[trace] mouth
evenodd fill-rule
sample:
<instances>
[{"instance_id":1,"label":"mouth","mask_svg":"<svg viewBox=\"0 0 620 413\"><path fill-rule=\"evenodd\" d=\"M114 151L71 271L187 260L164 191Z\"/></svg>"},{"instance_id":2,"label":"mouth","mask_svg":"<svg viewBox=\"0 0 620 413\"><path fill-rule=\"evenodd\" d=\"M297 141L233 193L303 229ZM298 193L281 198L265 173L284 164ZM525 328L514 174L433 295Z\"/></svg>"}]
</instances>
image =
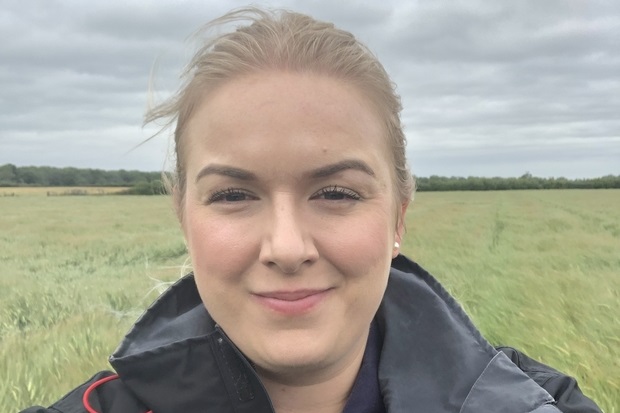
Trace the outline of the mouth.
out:
<instances>
[{"instance_id":1,"label":"mouth","mask_svg":"<svg viewBox=\"0 0 620 413\"><path fill-rule=\"evenodd\" d=\"M286 315L298 315L307 313L318 307L321 302L325 300L332 290L332 289L309 290L287 291L278 291L252 294L259 303L272 311Z\"/></svg>"}]
</instances>

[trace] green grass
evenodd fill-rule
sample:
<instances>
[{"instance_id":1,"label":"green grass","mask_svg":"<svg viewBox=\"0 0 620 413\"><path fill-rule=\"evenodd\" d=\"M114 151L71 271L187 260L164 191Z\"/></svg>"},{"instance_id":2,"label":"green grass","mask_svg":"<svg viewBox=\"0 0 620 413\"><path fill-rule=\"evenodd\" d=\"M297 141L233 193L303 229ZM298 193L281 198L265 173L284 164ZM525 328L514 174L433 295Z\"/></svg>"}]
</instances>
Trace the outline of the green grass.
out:
<instances>
[{"instance_id":1,"label":"green grass","mask_svg":"<svg viewBox=\"0 0 620 413\"><path fill-rule=\"evenodd\" d=\"M578 378L582 390L593 398L607 413L616 412L620 403L620 246L620 190L576 190L572 191L535 191L419 193L408 219L408 233L404 252L424 266L440 280L459 300L487 338L495 345L509 345L519 348L535 358Z\"/></svg>"},{"instance_id":2,"label":"green grass","mask_svg":"<svg viewBox=\"0 0 620 413\"><path fill-rule=\"evenodd\" d=\"M101 197L0 197L0 336L0 411L12 412L31 404L48 404L99 370L107 368L107 358L123 334L140 313L157 295L157 284L180 277L185 256L185 247L168 199L164 197L107 196Z\"/></svg>"},{"instance_id":3,"label":"green grass","mask_svg":"<svg viewBox=\"0 0 620 413\"><path fill-rule=\"evenodd\" d=\"M607 413L616 412L620 403L620 236L620 190L536 191L419 193L407 218L408 232L402 250L433 273L457 297L491 343L516 346L533 357L577 377L584 392L596 400ZM0 411L12 412L31 404L49 404L102 368L107 368L107 358L135 318L156 297L159 283L179 278L186 257L184 243L167 197L109 197L0 197L0 378Z\"/></svg>"}]
</instances>

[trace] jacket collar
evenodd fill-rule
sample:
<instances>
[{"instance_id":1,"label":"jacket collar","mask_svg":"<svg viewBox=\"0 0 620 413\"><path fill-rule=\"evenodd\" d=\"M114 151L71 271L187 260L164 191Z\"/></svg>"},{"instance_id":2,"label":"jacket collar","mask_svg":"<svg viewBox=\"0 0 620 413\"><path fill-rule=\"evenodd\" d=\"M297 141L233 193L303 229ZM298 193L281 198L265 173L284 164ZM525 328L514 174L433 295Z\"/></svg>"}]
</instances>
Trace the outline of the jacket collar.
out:
<instances>
[{"instance_id":1,"label":"jacket collar","mask_svg":"<svg viewBox=\"0 0 620 413\"><path fill-rule=\"evenodd\" d=\"M534 412L553 401L552 397L525 374L502 353L497 351L485 340L459 305L436 279L418 265L401 255L392 262L392 269L385 297L377 314L379 325L384 327L383 349L379 366L379 378L384 399L388 412L410 412L413 405L417 411L476 413L503 412L507 413Z\"/></svg>"},{"instance_id":2,"label":"jacket collar","mask_svg":"<svg viewBox=\"0 0 620 413\"><path fill-rule=\"evenodd\" d=\"M160 413L171 413L175 412L196 413L205 411L205 406L213 407L211 411L219 413L273 413L271 403L263 386L250 365L206 311L195 286L193 275L189 274L177 282L156 301L140 318L111 357L110 361L122 380L149 408Z\"/></svg>"},{"instance_id":3,"label":"jacket collar","mask_svg":"<svg viewBox=\"0 0 620 413\"><path fill-rule=\"evenodd\" d=\"M485 340L455 301L429 273L400 255L394 261L385 296L376 317L383 339L383 346L379 364L379 380L387 411L395 413L417 411L476 413L495 412L530 412L552 401L551 397ZM154 303L137 322L109 360L123 381L147 406L160 413L184 412L189 413L203 412L206 406L213 406L213 413L272 413L273 409L267 393L248 361L230 341L205 310L191 274L175 284Z\"/></svg>"}]
</instances>

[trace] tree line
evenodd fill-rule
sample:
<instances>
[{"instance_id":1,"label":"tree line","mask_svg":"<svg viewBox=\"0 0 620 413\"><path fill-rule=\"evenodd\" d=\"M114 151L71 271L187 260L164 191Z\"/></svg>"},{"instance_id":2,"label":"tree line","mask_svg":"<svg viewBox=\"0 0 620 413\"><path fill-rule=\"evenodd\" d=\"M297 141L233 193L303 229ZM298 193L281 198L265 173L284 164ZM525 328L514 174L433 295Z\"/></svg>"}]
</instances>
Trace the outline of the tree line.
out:
<instances>
[{"instance_id":1,"label":"tree line","mask_svg":"<svg viewBox=\"0 0 620 413\"><path fill-rule=\"evenodd\" d=\"M41 167L30 166L24 167L18 167L12 164L0 165L0 187L35 186L49 187L60 186L114 186L133 187L132 193L162 193L161 172L147 172L132 170L117 170L111 171L96 169ZM532 176L529 172L519 177L506 178L500 177L447 177L434 175L429 177L416 177L417 191L472 191L495 190L539 189L591 189L620 188L620 176L609 175L597 178L580 179L554 178L544 178Z\"/></svg>"},{"instance_id":2,"label":"tree line","mask_svg":"<svg viewBox=\"0 0 620 413\"><path fill-rule=\"evenodd\" d=\"M69 167L63 168L49 167L45 166L39 167L32 166L18 167L12 164L0 165L0 186L6 187L31 186L51 187L60 186L116 186L129 187L134 186L140 183L149 183L161 180L161 173L157 172L147 172L132 170L118 170L110 171L98 169L85 169Z\"/></svg>"},{"instance_id":3,"label":"tree line","mask_svg":"<svg viewBox=\"0 0 620 413\"><path fill-rule=\"evenodd\" d=\"M609 175L597 178L577 179L569 179L561 177L557 178L553 177L547 178L536 177L526 172L525 174L519 177L504 178L502 177L444 177L442 176L416 177L417 191L470 191L503 190L546 189L603 189L620 188L620 176Z\"/></svg>"}]
</instances>

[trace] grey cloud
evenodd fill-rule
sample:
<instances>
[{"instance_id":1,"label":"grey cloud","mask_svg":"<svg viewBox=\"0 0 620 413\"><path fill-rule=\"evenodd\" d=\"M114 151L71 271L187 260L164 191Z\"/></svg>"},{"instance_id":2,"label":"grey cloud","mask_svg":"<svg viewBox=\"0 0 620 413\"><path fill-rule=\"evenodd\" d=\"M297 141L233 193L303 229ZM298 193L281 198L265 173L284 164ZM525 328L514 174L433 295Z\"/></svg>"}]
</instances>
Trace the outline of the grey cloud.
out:
<instances>
[{"instance_id":1,"label":"grey cloud","mask_svg":"<svg viewBox=\"0 0 620 413\"><path fill-rule=\"evenodd\" d=\"M493 159L503 159L498 163L485 156L486 165L505 165L507 169L510 162L500 155L505 142L519 142L532 150L514 152L513 156L523 159L534 158L538 147L545 147L544 153L549 160L562 159L563 168L557 168L556 174L566 174L571 166L563 154L569 147L580 159L589 155L593 160L589 171L581 170L581 174L592 174L600 160L591 150L585 151L582 146L566 143L566 139L581 139L587 145L599 145L592 150L607 154L603 162L609 173L618 171L620 163L618 156L620 125L617 114L620 107L620 49L615 39L620 38L620 5L609 2L455 2L436 1L431 4L427 2L401 19L410 21L407 29L402 24L385 39L382 47L388 50L409 50L400 59L395 53L387 63L398 84L405 104L404 119L408 127L411 157L415 159L416 149L432 145L438 148L453 147L460 157L466 158L462 150L469 148L497 151ZM546 173L555 173L547 166L558 162L548 162L546 166L536 165ZM434 156L440 160L442 151L438 149ZM445 161L452 156L445 150ZM474 166L475 158L467 158Z\"/></svg>"},{"instance_id":2,"label":"grey cloud","mask_svg":"<svg viewBox=\"0 0 620 413\"><path fill-rule=\"evenodd\" d=\"M524 165L534 174L589 176L601 173L619 173L620 93L620 3L613 0L477 0L459 1L445 0L341 2L270 1L269 6L281 6L314 15L353 32L376 52L397 84L404 103L403 119L410 144L409 150L416 173L472 175L476 170L488 175L523 172ZM156 90L164 96L177 86L180 69L189 56L185 39L202 24L232 7L244 6L243 1L165 1L161 2L115 1L38 0L25 2L4 2L0 7L0 37L11 40L0 43L0 163L76 165L87 161L112 168L125 162L124 168L160 169L164 141L158 140L138 149L144 156L120 155L145 137L139 127L146 104L149 73L157 61Z\"/></svg>"}]
</instances>

